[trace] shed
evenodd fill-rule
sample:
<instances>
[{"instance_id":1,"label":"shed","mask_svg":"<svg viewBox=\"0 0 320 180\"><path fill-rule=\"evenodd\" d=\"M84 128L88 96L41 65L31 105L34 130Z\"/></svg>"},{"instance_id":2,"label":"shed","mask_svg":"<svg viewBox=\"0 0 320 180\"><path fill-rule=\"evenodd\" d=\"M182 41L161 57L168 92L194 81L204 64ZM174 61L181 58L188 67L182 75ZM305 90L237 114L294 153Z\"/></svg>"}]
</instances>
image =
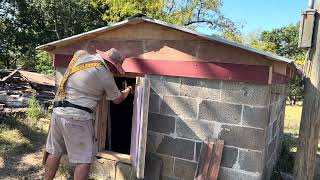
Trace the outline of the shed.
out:
<instances>
[{"instance_id":1,"label":"shed","mask_svg":"<svg viewBox=\"0 0 320 180\"><path fill-rule=\"evenodd\" d=\"M142 179L146 173L145 168L152 169L156 168L154 163L149 163L146 167L145 162L155 158L160 159L162 163L160 170L162 179L193 179L198 164L202 141L208 138L216 138L223 139L225 143L219 175L219 179L227 180L246 179L269 179L279 154L284 122L284 111L288 79L292 76L294 66L291 60L216 37L203 34L178 26L143 16L130 18L118 23L40 46L36 49L48 51L52 56L56 73L56 85L60 82L62 76L75 51L85 49L92 53L97 49L106 50L113 47L121 51L126 57L123 66L126 72L125 76L114 75L119 88L128 84L136 82L141 85L136 95L137 98L131 97L121 105L117 106L106 101L100 102L97 108L96 133L99 160L94 163L93 170L96 176L112 179L127 179L134 176Z\"/></svg>"}]
</instances>

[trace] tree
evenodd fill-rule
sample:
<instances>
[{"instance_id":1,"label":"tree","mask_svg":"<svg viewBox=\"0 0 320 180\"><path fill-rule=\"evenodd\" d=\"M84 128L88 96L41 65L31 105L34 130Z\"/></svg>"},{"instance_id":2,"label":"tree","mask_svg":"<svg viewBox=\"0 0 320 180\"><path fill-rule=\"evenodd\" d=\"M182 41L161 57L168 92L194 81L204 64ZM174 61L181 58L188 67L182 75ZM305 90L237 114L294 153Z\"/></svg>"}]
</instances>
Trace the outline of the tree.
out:
<instances>
[{"instance_id":1,"label":"tree","mask_svg":"<svg viewBox=\"0 0 320 180\"><path fill-rule=\"evenodd\" d=\"M0 68L15 68L19 66L29 70L37 70L36 68L37 61L35 47L42 44L81 33L107 24L101 20L99 12L90 5L88 1L76 0L71 0L67 1L61 0L1 0L0 3L0 55Z\"/></svg>"},{"instance_id":2,"label":"tree","mask_svg":"<svg viewBox=\"0 0 320 180\"><path fill-rule=\"evenodd\" d=\"M261 38L263 33L257 32L252 32L251 34L250 32L247 38L247 42L245 44L254 48L264 51L270 52L276 54L277 52L277 48L275 43L270 41L266 41Z\"/></svg>"},{"instance_id":3,"label":"tree","mask_svg":"<svg viewBox=\"0 0 320 180\"><path fill-rule=\"evenodd\" d=\"M232 41L240 44L244 44L244 38L242 34L241 33L237 33L226 31L220 36L217 37L221 37L230 41Z\"/></svg>"},{"instance_id":4,"label":"tree","mask_svg":"<svg viewBox=\"0 0 320 180\"><path fill-rule=\"evenodd\" d=\"M88 31L94 29L95 29L103 26L107 24L100 18L101 14L98 12L101 10L105 10L103 7L102 9L99 7L94 9L92 5L86 0L67 0L69 1L61 0L33 0L31 4L32 7L38 9L42 16L47 30L45 33L48 37L42 41L47 42L68 37Z\"/></svg>"},{"instance_id":5,"label":"tree","mask_svg":"<svg viewBox=\"0 0 320 180\"><path fill-rule=\"evenodd\" d=\"M102 19L107 22L118 22L123 20L126 18L139 13L144 14L149 17L161 20L181 26L183 26L194 29L201 25L207 25L209 28L218 30L224 32L224 31L233 32L237 32L236 24L232 21L221 14L220 9L222 4L222 0L162 0L138 0L140 1L132 0L90 0L91 5L96 9L103 7L106 10L100 11Z\"/></svg>"},{"instance_id":6,"label":"tree","mask_svg":"<svg viewBox=\"0 0 320 180\"><path fill-rule=\"evenodd\" d=\"M305 55L304 51L298 48L299 34L299 23L296 24L287 26L288 27L277 28L270 31L266 31L262 32L261 37L261 41L274 43L276 47L275 48L276 52L275 53L281 56L282 56L295 60L295 61L304 59Z\"/></svg>"},{"instance_id":7,"label":"tree","mask_svg":"<svg viewBox=\"0 0 320 180\"><path fill-rule=\"evenodd\" d=\"M259 41L268 44L268 48L265 48L263 44L258 46L255 46L254 43L252 45L256 47L256 48L268 51L294 60L297 65L303 65L304 63L305 52L298 48L299 34L299 24L297 24L271 30L272 31L266 31L262 32ZM294 105L298 101L302 100L303 96L303 89L304 81L302 75L298 75L291 79L289 83L288 94L290 100Z\"/></svg>"}]
</instances>

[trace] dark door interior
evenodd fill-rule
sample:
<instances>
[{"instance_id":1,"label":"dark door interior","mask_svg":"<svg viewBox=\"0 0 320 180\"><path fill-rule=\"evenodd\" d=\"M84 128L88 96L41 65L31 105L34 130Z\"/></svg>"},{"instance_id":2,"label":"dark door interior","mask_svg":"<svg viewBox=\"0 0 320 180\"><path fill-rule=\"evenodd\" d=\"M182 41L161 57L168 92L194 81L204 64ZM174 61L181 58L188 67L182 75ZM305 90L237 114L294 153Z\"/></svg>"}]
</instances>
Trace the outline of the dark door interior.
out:
<instances>
[{"instance_id":1,"label":"dark door interior","mask_svg":"<svg viewBox=\"0 0 320 180\"><path fill-rule=\"evenodd\" d=\"M115 152L126 154L130 154L131 136L132 120L134 95L130 94L126 100L120 104L115 104L111 102L110 104L111 126L111 148L107 148L105 149L110 149ZM123 90L125 88L125 84L130 85L135 84L136 80L135 78L117 77L115 77L115 81L119 89L119 90ZM105 146L108 146L108 142L107 145Z\"/></svg>"}]
</instances>

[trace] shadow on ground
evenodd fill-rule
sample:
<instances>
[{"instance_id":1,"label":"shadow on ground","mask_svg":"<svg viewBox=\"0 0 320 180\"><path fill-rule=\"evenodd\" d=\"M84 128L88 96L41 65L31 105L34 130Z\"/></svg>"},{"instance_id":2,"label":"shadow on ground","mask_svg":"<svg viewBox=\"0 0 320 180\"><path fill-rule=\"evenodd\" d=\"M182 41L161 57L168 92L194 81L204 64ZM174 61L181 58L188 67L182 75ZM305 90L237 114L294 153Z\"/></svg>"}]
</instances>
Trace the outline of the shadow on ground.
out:
<instances>
[{"instance_id":1,"label":"shadow on ground","mask_svg":"<svg viewBox=\"0 0 320 180\"><path fill-rule=\"evenodd\" d=\"M0 179L41 179L41 175L43 172L41 165L42 155L41 151L45 142L46 138L46 131L39 124L44 123L37 120L31 120L26 118L25 115L13 114L0 114Z\"/></svg>"},{"instance_id":2,"label":"shadow on ground","mask_svg":"<svg viewBox=\"0 0 320 180\"><path fill-rule=\"evenodd\" d=\"M279 158L277 163L274 169L274 172L272 177L271 180L288 180L292 178L291 176L293 173L294 164L295 158L295 154L297 149L298 139L298 135L294 133L284 133L282 139L282 147L280 155L279 153ZM320 153L320 149L318 146L317 165L315 180L320 180L320 158L319 151ZM284 175L283 173L287 174L289 176ZM282 175L281 177L280 173L281 171Z\"/></svg>"}]
</instances>

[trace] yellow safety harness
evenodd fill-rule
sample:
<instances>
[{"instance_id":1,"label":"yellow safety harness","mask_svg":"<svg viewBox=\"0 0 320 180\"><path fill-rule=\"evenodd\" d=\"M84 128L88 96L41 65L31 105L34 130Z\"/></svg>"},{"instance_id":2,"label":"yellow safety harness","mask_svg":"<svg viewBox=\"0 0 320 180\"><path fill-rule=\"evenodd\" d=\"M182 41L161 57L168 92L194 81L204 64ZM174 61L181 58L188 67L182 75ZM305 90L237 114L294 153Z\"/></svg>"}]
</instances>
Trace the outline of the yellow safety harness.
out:
<instances>
[{"instance_id":1,"label":"yellow safety harness","mask_svg":"<svg viewBox=\"0 0 320 180\"><path fill-rule=\"evenodd\" d=\"M57 92L55 95L53 102L57 100L60 95L61 97L62 102L65 98L66 94L64 88L66 82L71 75L79 71L90 68L95 67L104 67L104 65L101 61L97 60L94 60L87 63L83 63L78 65L74 67L74 66L80 57L86 53L81 53L78 55L74 56L72 60L71 60L65 73L60 84Z\"/></svg>"}]
</instances>

